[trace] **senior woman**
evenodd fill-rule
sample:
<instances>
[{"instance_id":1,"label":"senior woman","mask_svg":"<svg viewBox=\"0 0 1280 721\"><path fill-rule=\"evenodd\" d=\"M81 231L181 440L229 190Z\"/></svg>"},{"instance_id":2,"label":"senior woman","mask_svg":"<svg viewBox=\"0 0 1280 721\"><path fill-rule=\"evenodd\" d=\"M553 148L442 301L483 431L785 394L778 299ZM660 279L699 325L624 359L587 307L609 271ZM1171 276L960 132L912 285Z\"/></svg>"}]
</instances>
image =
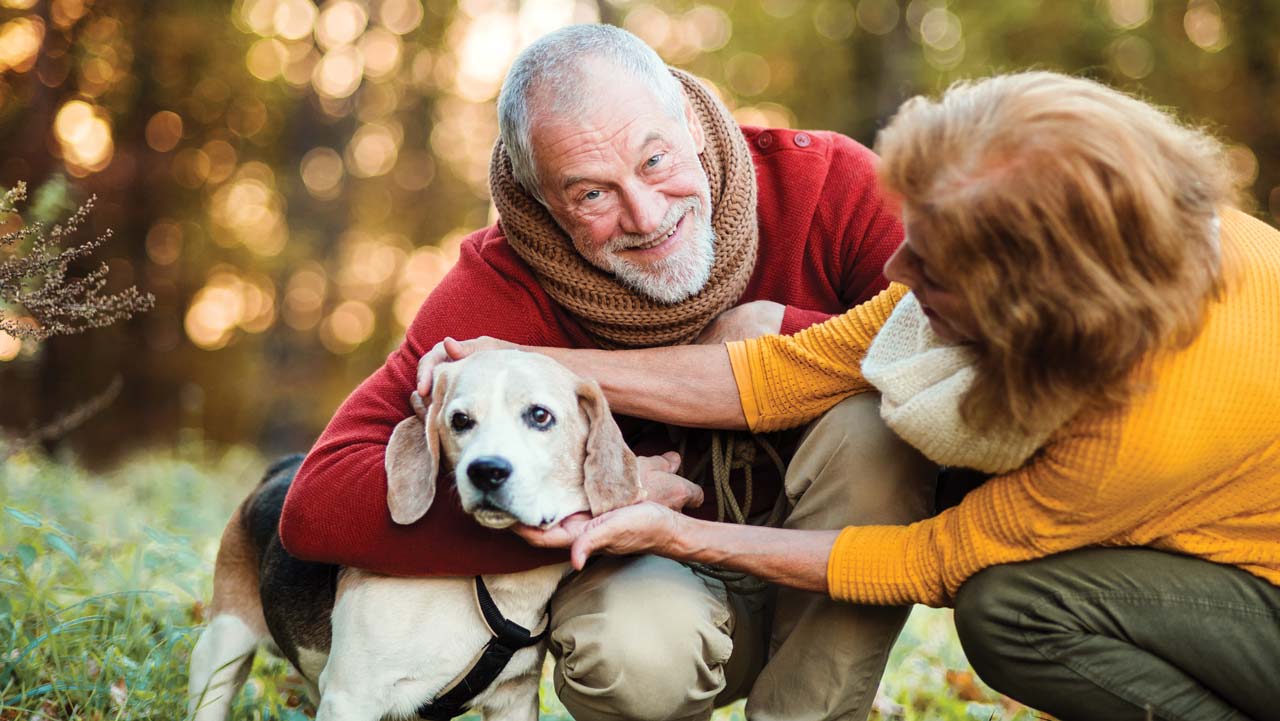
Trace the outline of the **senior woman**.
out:
<instances>
[{"instance_id":1,"label":"senior woman","mask_svg":"<svg viewBox=\"0 0 1280 721\"><path fill-rule=\"evenodd\" d=\"M591 553L652 553L746 571L768 580L858 603L952 605L964 650L981 676L999 691L1062 719L1280 719L1280 233L1230 206L1234 192L1217 143L1147 104L1087 80L1036 71L954 86L938 100L916 98L905 105L878 138L882 181L902 199L907 239L884 269L893 286L870 302L792 337L772 336L731 344L615 352L538 349L601 381L616 411L666 421L766 431L806 424L848 395L877 388L887 424L937 463L991 471L994 477L938 516L906 527L872 526L825 532L735 526L694 520L650 501L549 530L521 529L533 544L570 545L578 568ZM491 345L475 341L438 348L429 363ZM659 470L645 480L658 486L682 481Z\"/></svg>"}]
</instances>

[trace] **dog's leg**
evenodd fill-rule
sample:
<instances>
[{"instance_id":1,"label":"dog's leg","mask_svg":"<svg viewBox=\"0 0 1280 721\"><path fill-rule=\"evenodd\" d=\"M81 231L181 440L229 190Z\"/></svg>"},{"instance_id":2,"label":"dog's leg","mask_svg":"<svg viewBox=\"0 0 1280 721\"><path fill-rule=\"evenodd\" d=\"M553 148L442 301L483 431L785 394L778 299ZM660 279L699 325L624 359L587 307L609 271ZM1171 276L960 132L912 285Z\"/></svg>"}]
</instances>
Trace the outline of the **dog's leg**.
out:
<instances>
[{"instance_id":1,"label":"dog's leg","mask_svg":"<svg viewBox=\"0 0 1280 721\"><path fill-rule=\"evenodd\" d=\"M211 604L212 620L192 650L189 672L188 709L193 721L223 721L228 718L232 701L248 674L257 645L269 637L259 597L257 559L241 519L242 507L236 510L223 533L215 567L213 600Z\"/></svg>"},{"instance_id":2,"label":"dog's leg","mask_svg":"<svg viewBox=\"0 0 1280 721\"><path fill-rule=\"evenodd\" d=\"M542 667L540 662L534 671L509 679L492 687L477 700L483 699L479 708L485 721L538 721L540 704L539 697L539 689ZM545 656L545 644L536 646L539 660Z\"/></svg>"}]
</instances>

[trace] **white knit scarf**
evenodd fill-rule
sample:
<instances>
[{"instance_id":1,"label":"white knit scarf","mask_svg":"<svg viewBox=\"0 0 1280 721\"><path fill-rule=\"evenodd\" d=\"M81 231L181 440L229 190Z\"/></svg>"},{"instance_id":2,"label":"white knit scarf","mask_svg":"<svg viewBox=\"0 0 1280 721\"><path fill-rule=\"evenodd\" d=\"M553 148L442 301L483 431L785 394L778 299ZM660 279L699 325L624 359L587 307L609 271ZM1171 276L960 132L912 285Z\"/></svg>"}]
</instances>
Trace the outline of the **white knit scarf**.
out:
<instances>
[{"instance_id":1,"label":"white knit scarf","mask_svg":"<svg viewBox=\"0 0 1280 721\"><path fill-rule=\"evenodd\" d=\"M1003 473L1021 466L1040 448L1055 429L1074 415L1077 409L1064 409L1050 429L1032 435L1005 429L980 432L963 421L959 405L976 378L972 351L965 346L949 344L936 335L913 293L906 293L872 343L861 365L863 376L881 392L881 415L891 429L931 460L941 465L971 468L990 473Z\"/></svg>"}]
</instances>

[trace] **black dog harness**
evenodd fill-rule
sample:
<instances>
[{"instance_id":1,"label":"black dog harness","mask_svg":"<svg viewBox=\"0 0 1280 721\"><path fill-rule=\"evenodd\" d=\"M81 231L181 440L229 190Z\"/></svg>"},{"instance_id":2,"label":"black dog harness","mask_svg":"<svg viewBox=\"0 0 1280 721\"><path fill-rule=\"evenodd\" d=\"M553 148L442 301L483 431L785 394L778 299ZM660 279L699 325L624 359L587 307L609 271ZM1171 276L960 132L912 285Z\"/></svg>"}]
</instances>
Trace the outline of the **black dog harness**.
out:
<instances>
[{"instance_id":1,"label":"black dog harness","mask_svg":"<svg viewBox=\"0 0 1280 721\"><path fill-rule=\"evenodd\" d=\"M546 636L549 617L543 619L541 631L534 635L527 629L505 618L490 595L481 577L477 575L474 579L475 596L484 621L493 636L470 667L451 685L446 687L433 701L423 704L417 711L418 716L429 721L448 721L467 711L471 701L494 681L517 651L538 643Z\"/></svg>"}]
</instances>

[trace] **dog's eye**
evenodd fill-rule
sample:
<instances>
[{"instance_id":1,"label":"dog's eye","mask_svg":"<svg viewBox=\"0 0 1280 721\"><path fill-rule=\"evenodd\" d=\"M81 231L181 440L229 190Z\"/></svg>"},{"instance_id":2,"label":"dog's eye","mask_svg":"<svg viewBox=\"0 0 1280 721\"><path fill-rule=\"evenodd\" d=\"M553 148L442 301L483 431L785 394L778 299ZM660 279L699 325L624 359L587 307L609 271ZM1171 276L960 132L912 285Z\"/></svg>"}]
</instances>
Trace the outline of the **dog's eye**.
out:
<instances>
[{"instance_id":1,"label":"dog's eye","mask_svg":"<svg viewBox=\"0 0 1280 721\"><path fill-rule=\"evenodd\" d=\"M531 426L540 430L545 430L551 427L555 422L554 416L547 408L537 405L533 405L528 408L525 413L525 420Z\"/></svg>"},{"instance_id":2,"label":"dog's eye","mask_svg":"<svg viewBox=\"0 0 1280 721\"><path fill-rule=\"evenodd\" d=\"M469 416L462 412L454 412L450 417L450 425L455 432L461 432L469 429L475 425L475 421Z\"/></svg>"}]
</instances>

